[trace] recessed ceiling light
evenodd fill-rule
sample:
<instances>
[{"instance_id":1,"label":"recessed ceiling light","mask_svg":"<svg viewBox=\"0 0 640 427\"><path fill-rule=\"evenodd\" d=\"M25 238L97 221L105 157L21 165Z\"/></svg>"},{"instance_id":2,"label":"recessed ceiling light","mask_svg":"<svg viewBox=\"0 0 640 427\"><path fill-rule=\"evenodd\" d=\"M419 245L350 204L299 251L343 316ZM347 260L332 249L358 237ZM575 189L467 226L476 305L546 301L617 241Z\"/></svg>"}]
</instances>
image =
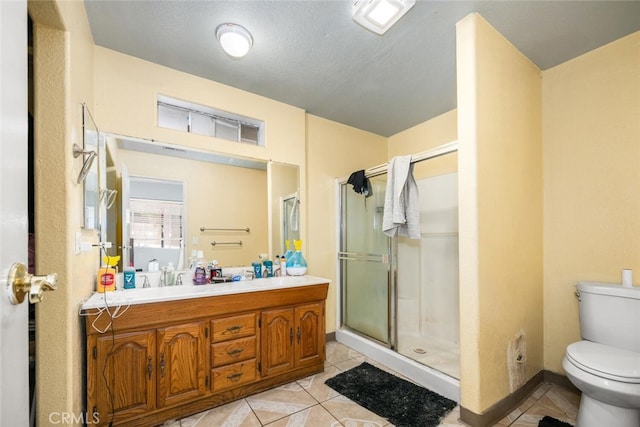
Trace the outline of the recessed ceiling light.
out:
<instances>
[{"instance_id":1,"label":"recessed ceiling light","mask_svg":"<svg viewBox=\"0 0 640 427\"><path fill-rule=\"evenodd\" d=\"M243 27L239 25L231 23L225 23L217 27L216 32L216 36L225 52L229 55L235 58L239 58L245 56L252 46L253 42L251 34Z\"/></svg>"},{"instance_id":2,"label":"recessed ceiling light","mask_svg":"<svg viewBox=\"0 0 640 427\"><path fill-rule=\"evenodd\" d=\"M353 19L359 24L373 32L379 34L383 34L392 26L410 9L415 5L416 0L355 0L352 9Z\"/></svg>"}]
</instances>

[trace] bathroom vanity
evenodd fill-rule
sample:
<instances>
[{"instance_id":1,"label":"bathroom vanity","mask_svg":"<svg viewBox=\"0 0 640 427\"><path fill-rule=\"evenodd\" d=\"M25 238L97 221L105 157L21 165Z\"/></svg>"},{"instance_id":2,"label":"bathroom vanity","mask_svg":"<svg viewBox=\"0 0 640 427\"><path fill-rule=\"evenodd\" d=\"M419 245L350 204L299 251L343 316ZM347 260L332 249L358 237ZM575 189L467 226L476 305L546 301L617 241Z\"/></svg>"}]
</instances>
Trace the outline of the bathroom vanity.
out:
<instances>
[{"instance_id":1,"label":"bathroom vanity","mask_svg":"<svg viewBox=\"0 0 640 427\"><path fill-rule=\"evenodd\" d=\"M325 356L325 303L329 280L320 278L305 276L269 278L222 284L126 290L94 295L81 306L86 325L87 385L87 410L102 426L108 424L133 426L156 425L168 420L181 418L257 392L323 371Z\"/></svg>"}]
</instances>

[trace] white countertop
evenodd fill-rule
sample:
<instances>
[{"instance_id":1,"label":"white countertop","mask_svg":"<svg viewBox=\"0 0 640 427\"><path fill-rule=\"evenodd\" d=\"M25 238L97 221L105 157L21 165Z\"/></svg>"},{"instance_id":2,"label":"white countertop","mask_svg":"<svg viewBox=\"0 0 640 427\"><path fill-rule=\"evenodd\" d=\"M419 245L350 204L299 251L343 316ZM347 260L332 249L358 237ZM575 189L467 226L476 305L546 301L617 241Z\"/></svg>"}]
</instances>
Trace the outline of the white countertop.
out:
<instances>
[{"instance_id":1,"label":"white countertop","mask_svg":"<svg viewBox=\"0 0 640 427\"><path fill-rule=\"evenodd\" d=\"M311 276L285 276L224 283L201 285L193 285L189 284L180 286L160 287L140 288L101 293L96 292L82 304L81 309L85 310L98 308L122 306L205 297L262 291L330 283L329 279Z\"/></svg>"}]
</instances>

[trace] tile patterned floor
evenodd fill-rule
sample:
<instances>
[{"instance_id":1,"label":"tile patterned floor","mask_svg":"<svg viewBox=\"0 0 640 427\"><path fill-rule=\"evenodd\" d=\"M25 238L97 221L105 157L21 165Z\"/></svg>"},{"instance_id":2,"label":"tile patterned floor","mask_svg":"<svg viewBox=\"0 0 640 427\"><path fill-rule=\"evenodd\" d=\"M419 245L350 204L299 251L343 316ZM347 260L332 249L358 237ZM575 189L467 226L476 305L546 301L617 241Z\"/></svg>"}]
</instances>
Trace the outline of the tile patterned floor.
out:
<instances>
[{"instance_id":1,"label":"tile patterned floor","mask_svg":"<svg viewBox=\"0 0 640 427\"><path fill-rule=\"evenodd\" d=\"M339 394L324 384L325 380L358 365L364 361L400 376L388 368L337 342L328 342L327 347L327 360L325 364L325 372L309 377L179 420L165 423L166 427L339 427L394 427L384 419ZM501 427L508 426L518 427L529 426L537 426L538 422L543 416L548 415L575 425L579 396L561 387L549 384L541 384L530 397L515 410L496 425ZM440 427L465 426L459 419L459 408L457 407L442 420Z\"/></svg>"}]
</instances>

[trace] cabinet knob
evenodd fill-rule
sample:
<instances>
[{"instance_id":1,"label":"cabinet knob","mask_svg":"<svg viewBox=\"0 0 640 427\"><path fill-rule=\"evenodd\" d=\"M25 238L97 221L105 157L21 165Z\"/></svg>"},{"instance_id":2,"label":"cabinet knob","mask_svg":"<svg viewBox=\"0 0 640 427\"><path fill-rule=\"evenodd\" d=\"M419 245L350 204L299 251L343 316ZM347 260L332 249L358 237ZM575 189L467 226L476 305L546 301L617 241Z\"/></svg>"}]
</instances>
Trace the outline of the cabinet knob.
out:
<instances>
[{"instance_id":1,"label":"cabinet knob","mask_svg":"<svg viewBox=\"0 0 640 427\"><path fill-rule=\"evenodd\" d=\"M233 382L238 382L243 374L242 372L237 372L228 376L227 375L227 379Z\"/></svg>"},{"instance_id":2,"label":"cabinet knob","mask_svg":"<svg viewBox=\"0 0 640 427\"><path fill-rule=\"evenodd\" d=\"M147 370L148 374L148 379L151 380L152 378L153 367L151 361L152 363L152 358L150 355L148 358Z\"/></svg>"},{"instance_id":3,"label":"cabinet knob","mask_svg":"<svg viewBox=\"0 0 640 427\"><path fill-rule=\"evenodd\" d=\"M165 356L163 352L161 355L160 365L161 375L163 377L164 377L165 365Z\"/></svg>"},{"instance_id":4,"label":"cabinet knob","mask_svg":"<svg viewBox=\"0 0 640 427\"><path fill-rule=\"evenodd\" d=\"M231 334L235 334L239 333L242 328L243 327L239 325L235 325L227 328L227 332L228 330Z\"/></svg>"},{"instance_id":5,"label":"cabinet knob","mask_svg":"<svg viewBox=\"0 0 640 427\"><path fill-rule=\"evenodd\" d=\"M244 349L240 348L236 348L236 349L231 350L227 352L228 355L232 357L236 357L241 353L242 353Z\"/></svg>"}]
</instances>

